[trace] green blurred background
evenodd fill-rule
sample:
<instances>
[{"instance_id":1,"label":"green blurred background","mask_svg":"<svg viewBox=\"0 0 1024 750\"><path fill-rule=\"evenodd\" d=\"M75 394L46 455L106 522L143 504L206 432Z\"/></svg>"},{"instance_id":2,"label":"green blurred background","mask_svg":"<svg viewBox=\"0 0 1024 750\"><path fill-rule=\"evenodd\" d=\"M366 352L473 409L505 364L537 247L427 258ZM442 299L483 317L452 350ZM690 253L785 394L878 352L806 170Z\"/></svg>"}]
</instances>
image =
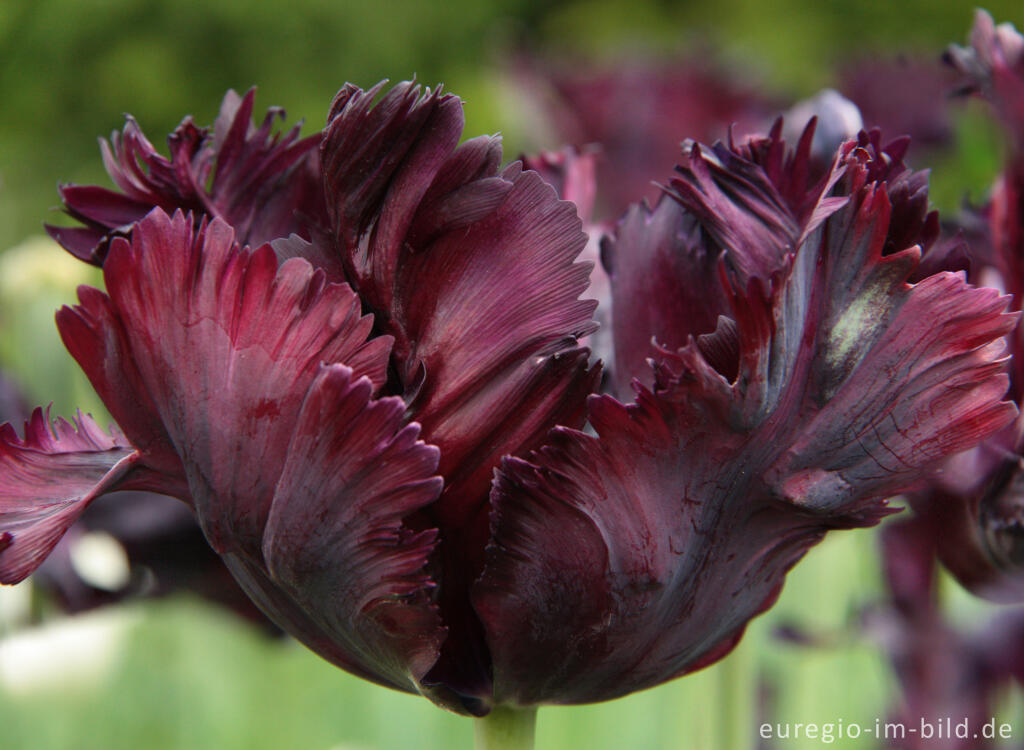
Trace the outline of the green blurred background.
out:
<instances>
[{"instance_id":1,"label":"green blurred background","mask_svg":"<svg viewBox=\"0 0 1024 750\"><path fill-rule=\"evenodd\" d=\"M321 125L333 93L347 80L367 87L383 78L440 82L466 100L467 135L501 131L509 154L555 147L533 130L508 82L509 61L515 51L612 61L628 51L667 56L697 48L718 50L724 64L755 77L780 101L796 100L834 82L836 69L848 60L878 57L938 55L949 42L963 42L973 16L970 3L925 1L737 0L686 3L663 0L548 2L536 0L450 0L444 4L401 0L293 0L285 5L243 0L92 0L0 0L0 248L14 248L0 255L0 366L20 377L35 404L54 399L57 413L69 414L74 406L103 412L61 347L51 324L53 308L71 300L76 283L96 283L95 273L38 239L42 222L55 220L57 182L107 184L95 140L119 128L130 111L157 147L185 114L210 124L225 90L260 86L256 109L284 105L292 122L305 116L309 132ZM469 747L471 724L425 702L351 679L293 644L266 641L259 632L189 597L130 605L27 632L18 626L24 596L6 591L0 601L0 657L0 748L316 750ZM753 720L768 710L772 721L873 721L888 715L895 686L886 660L859 624L861 612L881 596L873 531L836 534L796 568L776 609L754 622L742 646L721 665L663 687L604 705L541 710L538 748L698 748L739 750L751 744ZM941 208L953 208L966 193L979 201L999 168L1002 136L979 112L966 107L956 115L954 148L935 160L934 195ZM807 648L778 641L772 631L790 622L826 637L828 648ZM987 5L997 20L1024 24L1020 0L1001 0ZM986 608L946 585L950 606L967 621ZM1003 710L1018 734L1024 733L1019 697L1010 696ZM777 747L818 747L821 742L789 740ZM836 743L841 747L875 747L866 740Z\"/></svg>"}]
</instances>

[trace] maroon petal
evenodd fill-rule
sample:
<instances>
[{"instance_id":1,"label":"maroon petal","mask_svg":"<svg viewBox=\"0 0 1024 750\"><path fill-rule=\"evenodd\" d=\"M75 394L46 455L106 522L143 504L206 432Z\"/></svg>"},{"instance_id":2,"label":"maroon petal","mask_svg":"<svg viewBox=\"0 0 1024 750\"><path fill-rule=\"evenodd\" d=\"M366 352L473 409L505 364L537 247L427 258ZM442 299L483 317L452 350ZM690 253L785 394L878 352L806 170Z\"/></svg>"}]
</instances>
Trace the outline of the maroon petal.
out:
<instances>
[{"instance_id":1,"label":"maroon petal","mask_svg":"<svg viewBox=\"0 0 1024 750\"><path fill-rule=\"evenodd\" d=\"M960 584L976 595L998 602L1024 602L1024 473L1020 456L1018 425L986 441L973 450L955 457L946 466L944 471L927 485L908 495L919 533L927 536L941 562Z\"/></svg>"},{"instance_id":2,"label":"maroon petal","mask_svg":"<svg viewBox=\"0 0 1024 750\"><path fill-rule=\"evenodd\" d=\"M993 290L968 287L961 274L939 273L911 287L904 283L919 258L917 248L882 257L889 204L885 192L866 190L861 206L848 208L846 221L833 221L824 232L808 241L821 243L821 257L831 255L827 248L843 248L843 262L833 261L824 279L814 282L814 254L806 252L802 269L800 260L781 298L787 307L807 309L805 324L783 316L776 324L794 345L798 331L808 337L792 347L786 367L809 372L804 399L819 406L791 429L789 449L770 472L783 496L806 507L829 511L853 501L857 495L909 486L922 467L967 448L1011 422L1016 411L1012 404L998 402L1008 384L1004 370L1002 337L1013 328L1016 318L1004 312L1009 301ZM770 379L760 408L785 396L781 381L777 393ZM807 288L814 283L824 283L829 292L815 304Z\"/></svg>"},{"instance_id":3,"label":"maroon petal","mask_svg":"<svg viewBox=\"0 0 1024 750\"><path fill-rule=\"evenodd\" d=\"M193 231L192 220L178 213L172 219L158 209L137 225L130 241L114 240L104 270L112 312L119 319L141 383L184 465L199 518L212 545L220 552L237 549L258 550L269 506L303 397L321 362L343 362L380 387L385 380L390 338L380 337L367 342L373 319L361 316L360 302L347 286L330 284L304 260L292 259L279 268L273 250L266 245L254 251L239 250L230 227L218 219Z\"/></svg>"},{"instance_id":4,"label":"maroon petal","mask_svg":"<svg viewBox=\"0 0 1024 750\"><path fill-rule=\"evenodd\" d=\"M440 471L446 482L440 501L429 509L427 525L438 525L445 543L438 553L445 576L437 596L449 634L444 653L424 684L441 684L466 696L466 706L489 692L489 661L466 591L482 566L487 535L487 496L492 473L502 455L527 453L557 423L581 425L585 397L596 385L597 371L587 367L587 352L577 348L577 338L592 333L593 302L578 300L587 287L588 266L574 262L586 243L576 211L537 176L515 164L499 172L500 147L496 138L473 139L456 148L463 124L460 100L404 82L373 103L381 87L365 92L349 85L336 97L321 149L326 191L338 244L347 269L380 329L395 337L394 359L399 387L404 389L411 417L422 424L424 439L441 449Z\"/></svg>"},{"instance_id":5,"label":"maroon petal","mask_svg":"<svg viewBox=\"0 0 1024 750\"><path fill-rule=\"evenodd\" d=\"M718 317L729 312L727 293L720 282L719 253L702 241L700 224L676 201L665 195L652 211L645 203L634 204L621 219L614 234L606 237L602 244L602 257L611 281L615 359L613 369L616 393L623 399L632 394L630 386L636 377L648 388L653 382L653 373L645 363L655 352L652 341L672 349L684 346L690 336L707 333L715 329Z\"/></svg>"},{"instance_id":6,"label":"maroon petal","mask_svg":"<svg viewBox=\"0 0 1024 750\"><path fill-rule=\"evenodd\" d=\"M545 181L554 187L559 197L575 204L584 226L592 225L597 186L596 175L599 153L599 149L595 148L582 149L568 146L558 151L541 152L535 156L521 156L525 168L538 172Z\"/></svg>"},{"instance_id":7,"label":"maroon petal","mask_svg":"<svg viewBox=\"0 0 1024 750\"><path fill-rule=\"evenodd\" d=\"M130 116L121 134L114 132L109 143L100 141L105 167L121 193L101 187L66 185L59 189L67 213L86 228L47 227L48 232L75 256L101 266L111 238L124 235L155 206L170 213L177 209L223 219L233 226L241 243L254 245L298 233L307 238L327 221L316 149L319 144L319 135L300 140L298 126L284 134L274 132L274 123L284 112L278 108L271 109L258 129L251 124L255 89L240 98L233 90L226 94L213 134L186 118L169 137L170 158L160 155Z\"/></svg>"},{"instance_id":8,"label":"maroon petal","mask_svg":"<svg viewBox=\"0 0 1024 750\"><path fill-rule=\"evenodd\" d=\"M447 651L429 678L471 695L489 693L488 660L483 656L469 660L465 654L484 650L466 646L480 639L479 627L464 594L483 566L483 549L487 539L487 496L493 471L503 455L521 455L540 444L548 430L556 424L582 425L585 398L598 384L599 369L588 367L588 351L575 348L575 337L591 333L590 317L595 304L577 299L587 286L586 267L572 262L584 242L572 204L560 202L534 172L504 172L513 185L505 202L486 220L436 239L425 251L411 255L402 267L406 289L433 289L433 295L409 295L401 315L413 344L407 362L422 367L423 377L410 411L423 426L425 438L442 450L440 470L447 482L441 500L430 512L443 531L446 578L442 583L440 602L451 633Z\"/></svg>"},{"instance_id":9,"label":"maroon petal","mask_svg":"<svg viewBox=\"0 0 1024 750\"><path fill-rule=\"evenodd\" d=\"M366 93L349 85L336 98L322 148L324 174L338 241L363 298L378 315L377 324L394 336L398 375L411 401L411 415L422 423L425 437L442 450L442 471L447 481L441 512L467 523L485 503L490 472L502 454L522 450L522 441L545 433L559 416L582 412L582 398L594 378L572 353L576 338L591 332L594 303L577 299L587 286L587 267L573 262L587 241L571 204L561 202L536 174L513 166L498 174L500 147L495 139L475 139L455 148L463 125L460 100L403 82L373 105L379 86ZM472 479L464 492L454 472ZM576 396L571 401L548 399L550 393ZM497 431L493 426L506 422L517 427ZM560 351L566 356L545 361Z\"/></svg>"},{"instance_id":10,"label":"maroon petal","mask_svg":"<svg viewBox=\"0 0 1024 750\"><path fill-rule=\"evenodd\" d=\"M779 267L786 255L794 251L802 229L778 190L758 164L743 159L720 143L713 152L705 154L699 144L692 144L684 153L683 163L677 168L681 175L671 181L672 194L688 209L696 214L719 248L725 250L737 271L744 278L755 276L766 278Z\"/></svg>"},{"instance_id":11,"label":"maroon petal","mask_svg":"<svg viewBox=\"0 0 1024 750\"><path fill-rule=\"evenodd\" d=\"M323 272L327 281L335 283L342 283L346 281L345 271L340 259L335 251L334 240L324 233L314 232L312 241L308 241L296 234L292 234L287 237L274 240L270 243L278 259L281 264L292 258L299 258L304 259Z\"/></svg>"},{"instance_id":12,"label":"maroon petal","mask_svg":"<svg viewBox=\"0 0 1024 750\"><path fill-rule=\"evenodd\" d=\"M488 551L488 565L473 599L486 628L494 662L495 700L516 703L577 703L605 700L651 686L720 658L736 643L747 620L771 604L777 594L785 572L824 532L814 521L774 506L754 482L736 482L749 460L736 455L743 436L725 436L664 399L645 394L636 406L627 409L608 397L594 398L591 418L600 439L560 428L532 463L513 459L505 461L494 489L493 541ZM721 459L731 460L724 471Z\"/></svg>"},{"instance_id":13,"label":"maroon petal","mask_svg":"<svg viewBox=\"0 0 1024 750\"><path fill-rule=\"evenodd\" d=\"M81 304L72 308L64 307L56 315L57 325L65 346L84 371L102 401L131 442L145 458L147 464L167 477L168 493L188 501L189 495L184 467L134 361L126 332L109 298L97 289L83 286L78 289Z\"/></svg>"},{"instance_id":14,"label":"maroon petal","mask_svg":"<svg viewBox=\"0 0 1024 750\"><path fill-rule=\"evenodd\" d=\"M19 438L9 422L0 427L0 572L0 583L11 584L21 581L39 566L67 530L95 498L107 492L139 485L140 457L118 432L107 434L89 417L80 415L73 423L60 419L51 425L48 412L37 408L25 426L25 438Z\"/></svg>"},{"instance_id":15,"label":"maroon petal","mask_svg":"<svg viewBox=\"0 0 1024 750\"><path fill-rule=\"evenodd\" d=\"M437 499L443 482L435 473L439 450L418 441L419 425L405 423L405 405L399 398L372 399L373 385L367 378L356 379L350 368L337 365L323 368L310 387L297 420L269 514L263 541L263 554L270 576L360 668L359 672L371 672L410 692L436 660L444 632L429 593L434 586L424 567L436 543L436 530L413 531L403 526L403 519Z\"/></svg>"},{"instance_id":16,"label":"maroon petal","mask_svg":"<svg viewBox=\"0 0 1024 750\"><path fill-rule=\"evenodd\" d=\"M432 294L412 294L403 300L402 320L413 344L407 362L423 368L425 375L411 409L432 443L442 448L442 466L449 498L456 493L446 468L460 467L460 473L478 472L465 499L478 507L485 503L489 475L501 455L520 452L523 438L541 436L555 424L559 414L582 413L583 400L594 382L583 357L572 354L576 338L592 331L593 302L577 299L587 286L587 266L572 262L586 241L572 205L556 199L552 190L533 172L504 173L513 185L504 203L486 220L436 239L426 251L410 256L401 269L408 289L432 289ZM496 430L495 425L507 421L521 428Z\"/></svg>"},{"instance_id":17,"label":"maroon petal","mask_svg":"<svg viewBox=\"0 0 1024 750\"><path fill-rule=\"evenodd\" d=\"M268 110L259 128L252 126L252 117L255 94L254 87L241 98L232 90L226 94L214 128L212 147L216 159L208 199L214 209L208 213L222 218L234 227L240 243L254 246L297 233L309 238L311 230L326 228L326 206L324 202L317 149L320 143L320 134L300 140L301 122L285 133L274 132L275 122L285 116L284 109L274 107Z\"/></svg>"},{"instance_id":18,"label":"maroon petal","mask_svg":"<svg viewBox=\"0 0 1024 750\"><path fill-rule=\"evenodd\" d=\"M580 345L591 349L591 361L602 361L606 377L614 357L614 343L612 333L611 301L612 297L610 279L601 259L604 236L611 228L611 222L594 222L593 217L597 187L596 176L599 153L598 148L565 147L558 152L543 152L539 155L522 157L524 167L538 172L545 181L554 187L559 197L575 204L588 238L586 246L578 257L579 261L593 264L586 296L599 302L593 317L599 326L594 333L580 339Z\"/></svg>"},{"instance_id":19,"label":"maroon petal","mask_svg":"<svg viewBox=\"0 0 1024 750\"><path fill-rule=\"evenodd\" d=\"M419 203L458 142L464 124L460 100L453 96L427 90L424 95L414 82L402 82L373 105L383 83L365 92L348 83L333 101L320 150L329 214L349 269L362 295L375 310L390 311L403 240L414 218Z\"/></svg>"},{"instance_id":20,"label":"maroon petal","mask_svg":"<svg viewBox=\"0 0 1024 750\"><path fill-rule=\"evenodd\" d=\"M815 128L813 119L803 132L795 150L787 150L779 120L768 137L754 137L738 145L719 143L709 151L697 144L687 146L668 193L675 201L662 198L653 211L642 204L632 206L602 246L602 257L611 277L615 358L614 375L617 394L625 398L634 377L649 387L654 376L645 363L654 353L651 340L671 350L683 346L690 336L709 334L717 328L719 316L730 312L726 291L718 277L726 269L741 289L756 277L766 283L810 232L845 203L846 197L830 195L846 168L837 162L824 166L814 164L811 150Z\"/></svg>"},{"instance_id":21,"label":"maroon petal","mask_svg":"<svg viewBox=\"0 0 1024 750\"><path fill-rule=\"evenodd\" d=\"M816 122L812 119L805 129L795 149L788 150L782 136L782 121L778 120L768 137L756 137L738 145L718 143L709 152L696 143L684 144L683 162L676 168L678 175L671 180L669 192L697 217L713 242L712 247L725 252L727 261L743 286L753 277L768 279L811 231L844 204L844 198L828 195L845 170L837 161L827 165L815 165L811 151Z\"/></svg>"},{"instance_id":22,"label":"maroon petal","mask_svg":"<svg viewBox=\"0 0 1024 750\"><path fill-rule=\"evenodd\" d=\"M712 337L658 357L654 393L640 387L636 405L626 407L607 396L591 399L591 420L598 437L559 427L547 446L528 460L506 460L493 490L493 540L474 602L485 626L493 658L496 700L518 703L595 701L615 697L699 668L724 655L737 642L747 621L773 603L788 569L830 528L871 525L888 512L884 498L909 486L944 458L970 446L1012 421L1016 408L998 401L1006 389L1001 339L1015 323L996 291L969 287L959 275L943 273L909 286L920 254L916 246L885 254L892 212L884 184L869 183L860 162L852 161L850 201L811 232L766 288L759 278L730 294L734 325L721 325Z\"/></svg>"}]
</instances>

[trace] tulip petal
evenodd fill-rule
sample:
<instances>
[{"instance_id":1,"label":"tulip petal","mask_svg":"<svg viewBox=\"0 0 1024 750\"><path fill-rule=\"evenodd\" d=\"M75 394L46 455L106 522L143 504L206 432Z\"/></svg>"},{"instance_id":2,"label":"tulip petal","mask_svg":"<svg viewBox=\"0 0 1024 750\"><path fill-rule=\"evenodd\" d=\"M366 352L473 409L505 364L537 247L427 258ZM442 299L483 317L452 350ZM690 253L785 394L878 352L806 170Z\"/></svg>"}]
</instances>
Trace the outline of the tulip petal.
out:
<instances>
[{"instance_id":1,"label":"tulip petal","mask_svg":"<svg viewBox=\"0 0 1024 750\"><path fill-rule=\"evenodd\" d=\"M209 194L210 215L221 217L234 227L240 242L254 246L296 233L309 237L310 229L324 227L326 215L318 158L319 134L300 140L301 123L284 133L274 133L275 122L285 116L284 110L276 107L269 109L258 129L251 124L256 91L253 87L241 98L232 89L226 94L214 127L212 146L215 162Z\"/></svg>"},{"instance_id":2,"label":"tulip petal","mask_svg":"<svg viewBox=\"0 0 1024 750\"><path fill-rule=\"evenodd\" d=\"M366 92L349 85L335 99L321 151L328 197L338 242L363 300L376 312L378 325L396 338L394 358L415 419L423 425L425 438L442 449L442 472L447 477L445 497L438 509L467 523L485 503L490 473L502 454L520 452L524 441L543 434L562 416L582 413L582 399L594 377L571 353L576 338L592 331L593 302L577 299L587 286L587 266L573 263L586 242L571 204L561 202L536 174L514 165L499 173L500 147L497 139L477 138L455 147L464 122L459 99L403 82L372 104L381 87ZM474 478L464 493L449 471ZM575 397L568 405L545 396L551 390ZM493 425L510 419L520 427L498 432ZM557 363L542 360L563 351ZM534 409L530 400L547 406ZM457 495L471 500L447 500Z\"/></svg>"},{"instance_id":3,"label":"tulip petal","mask_svg":"<svg viewBox=\"0 0 1024 750\"><path fill-rule=\"evenodd\" d=\"M401 270L412 287L436 290L430 295L411 295L403 301L406 329L413 344L408 361L420 363L426 373L411 409L432 443L441 447L447 497L454 497L456 480L446 471L458 466L462 474L478 474L467 494L477 508L484 503L491 470L502 455L518 453L557 423L558 415L582 414L583 401L596 378L582 358L573 354L575 338L591 333L594 302L577 299L587 286L587 266L572 262L586 241L571 205L557 200L535 172L522 172L510 177L513 187L499 209L486 220L438 239L426 251L410 256ZM496 430L495 425L509 420L520 428Z\"/></svg>"},{"instance_id":4,"label":"tulip petal","mask_svg":"<svg viewBox=\"0 0 1024 750\"><path fill-rule=\"evenodd\" d=\"M0 583L11 584L19 582L35 570L90 503L101 494L132 485L132 476L138 474L140 457L117 431L109 434L100 429L90 417L81 415L71 423L61 418L51 425L48 412L37 408L25 426L25 438L19 438L9 422L0 427L0 571Z\"/></svg>"},{"instance_id":5,"label":"tulip petal","mask_svg":"<svg viewBox=\"0 0 1024 750\"><path fill-rule=\"evenodd\" d=\"M748 619L769 606L777 594L784 574L823 533L812 521L774 507L736 480L744 457L732 458L743 438L710 433L665 400L646 394L631 408L606 397L593 399L591 420L600 437L557 428L546 447L528 461L506 459L492 492L494 535L485 572L475 590L474 604L485 625L493 658L495 700L516 703L582 703L615 698L696 669L724 655L738 639ZM731 460L727 475L719 461Z\"/></svg>"},{"instance_id":6,"label":"tulip petal","mask_svg":"<svg viewBox=\"0 0 1024 750\"><path fill-rule=\"evenodd\" d=\"M690 336L709 333L715 329L718 316L729 312L729 301L719 278L720 252L701 241L700 225L679 203L668 196L663 196L653 210L643 203L631 206L620 221L614 236L606 237L602 244L602 257L611 279L615 360L613 371L617 395L624 398L632 395L631 384L636 377L648 388L653 384L653 373L645 363L655 352L652 342L674 349L684 345Z\"/></svg>"},{"instance_id":7,"label":"tulip petal","mask_svg":"<svg viewBox=\"0 0 1024 750\"><path fill-rule=\"evenodd\" d=\"M787 150L780 119L767 137L753 137L740 144L718 143L710 149L689 141L667 192L678 204L663 196L653 210L642 204L632 206L622 218L615 234L603 241L602 256L612 278L613 325L615 332L615 392L625 399L635 378L649 388L654 378L645 361L654 354L652 339L669 350L683 346L689 337L712 333L720 316L730 312L727 296L719 278L723 264L738 287L743 288L755 277L766 283L783 265L807 235L845 204L846 197L829 195L846 170L838 161L825 165L813 164L811 147L816 121L809 122L794 150Z\"/></svg>"},{"instance_id":8,"label":"tulip petal","mask_svg":"<svg viewBox=\"0 0 1024 750\"><path fill-rule=\"evenodd\" d=\"M429 593L434 585L424 568L436 542L436 530L413 531L403 526L403 519L435 501L444 483L436 472L439 450L418 441L419 425L405 423L405 403L396 397L372 400L373 384L366 378L356 379L349 367L335 365L323 368L310 387L297 420L269 514L263 540L263 555L270 575L364 671L372 671L406 690L416 690L417 682L435 662L445 632Z\"/></svg>"},{"instance_id":9,"label":"tulip petal","mask_svg":"<svg viewBox=\"0 0 1024 750\"><path fill-rule=\"evenodd\" d=\"M367 342L373 319L362 315L359 300L346 285L327 284L324 275L299 258L278 265L273 249L266 245L252 252L239 249L229 226L218 220L193 230L192 220L177 213L172 219L158 209L137 225L130 241L114 240L104 268L111 308L121 324L140 380L183 464L201 524L218 553L241 547L256 555L272 495L304 394L322 362L343 362L379 388L385 380L390 339L382 336Z\"/></svg>"},{"instance_id":10,"label":"tulip petal","mask_svg":"<svg viewBox=\"0 0 1024 750\"><path fill-rule=\"evenodd\" d=\"M160 155L131 116L121 133L113 133L109 143L101 140L101 150L108 173L121 192L94 186L61 185L60 192L67 214L86 226L77 228L46 226L51 236L78 258L102 266L111 238L128 235L134 225L156 206L170 213L177 210L223 219L233 226L241 243L256 245L296 233L309 238L313 231L327 224L317 154L319 136L299 139L299 125L284 133L273 133L275 121L285 115L278 107L268 111L259 129L251 125L255 88L242 97L230 90L224 98L213 134L186 118L168 138L170 158Z\"/></svg>"},{"instance_id":11,"label":"tulip petal","mask_svg":"<svg viewBox=\"0 0 1024 750\"><path fill-rule=\"evenodd\" d=\"M770 472L783 496L804 506L830 512L853 501L856 495L908 487L920 468L970 447L1012 421L1016 411L1012 404L999 402L1007 388L1002 337L1012 329L1017 318L1004 312L1009 301L994 290L969 288L961 274L941 272L910 287L902 281L912 273L920 254L913 248L883 257L889 201L884 190L868 191L855 214L851 205L849 222L836 222L808 243L820 242L823 248L842 247L844 261L827 264L826 295L816 305L806 290L798 290L800 276L814 282L813 253L800 258L780 301L787 309L807 309L806 324L799 327L783 316L778 327L808 333L817 327L816 342L808 338L792 348L787 367L810 370L803 399L817 405L814 412L790 427L791 443ZM766 387L759 411L783 398L784 382Z\"/></svg>"},{"instance_id":12,"label":"tulip petal","mask_svg":"<svg viewBox=\"0 0 1024 750\"><path fill-rule=\"evenodd\" d=\"M695 215L717 248L725 252L727 262L744 286L750 278L757 277L767 280L796 248L805 236L846 202L842 197L827 197L845 169L837 162L816 171L811 162L811 146L815 125L813 118L805 129L796 149L788 152L781 136L782 122L778 120L768 137L750 139L741 145L718 143L709 150L694 142L684 144L683 160L670 184L669 192Z\"/></svg>"},{"instance_id":13,"label":"tulip petal","mask_svg":"<svg viewBox=\"0 0 1024 750\"><path fill-rule=\"evenodd\" d=\"M105 406L133 445L141 452L149 466L163 473L169 486L164 491L186 501L190 500L184 468L134 361L125 330L109 298L97 289L82 285L79 289L80 306L62 308L56 315L58 329L65 345L87 376Z\"/></svg>"},{"instance_id":14,"label":"tulip petal","mask_svg":"<svg viewBox=\"0 0 1024 750\"><path fill-rule=\"evenodd\" d=\"M488 660L476 617L465 593L482 567L487 534L487 497L491 475L503 454L522 454L537 446L550 428L559 423L581 426L585 397L595 386L599 371L588 367L586 352L577 348L577 338L592 333L594 302L577 299L587 288L588 266L573 262L587 243L573 205L558 200L552 188L516 163L499 172L500 148L497 138L478 138L456 147L464 123L460 100L404 82L374 102L382 87L365 92L351 85L341 91L332 107L321 150L326 191L335 235L346 269L381 330L395 337L393 359L399 383L409 404L409 416L422 425L424 440L440 448L445 491L427 513L446 541L439 552L446 575L437 597L449 634L445 652L423 684L442 685L470 697L489 692Z\"/></svg>"},{"instance_id":15,"label":"tulip petal","mask_svg":"<svg viewBox=\"0 0 1024 750\"><path fill-rule=\"evenodd\" d=\"M906 488L945 457L965 449L1011 422L1017 409L999 400L1006 390L1002 339L1016 322L994 290L970 288L959 274L942 273L908 285L921 254L915 246L888 253L891 211L885 187L853 173L850 201L810 233L769 284L752 277L744 288L727 287L735 325L720 325L711 339L662 353L655 365L654 391L639 386L636 405L624 406L608 396L591 398L590 419L598 437L562 428L554 431L547 446L526 460L506 459L493 490L492 542L486 568L473 596L494 658L495 699L522 704L605 700L690 672L724 655L737 642L748 620L772 604L790 567L831 528L871 525L888 512L883 498ZM855 173L865 166L855 160L845 165Z\"/></svg>"},{"instance_id":16,"label":"tulip petal","mask_svg":"<svg viewBox=\"0 0 1024 750\"><path fill-rule=\"evenodd\" d=\"M363 298L378 312L391 310L403 242L427 189L458 143L464 122L459 98L428 89L421 97L420 87L413 82L402 82L373 105L382 83L365 92L349 83L337 94L331 108L320 151L329 213L350 274Z\"/></svg>"}]
</instances>

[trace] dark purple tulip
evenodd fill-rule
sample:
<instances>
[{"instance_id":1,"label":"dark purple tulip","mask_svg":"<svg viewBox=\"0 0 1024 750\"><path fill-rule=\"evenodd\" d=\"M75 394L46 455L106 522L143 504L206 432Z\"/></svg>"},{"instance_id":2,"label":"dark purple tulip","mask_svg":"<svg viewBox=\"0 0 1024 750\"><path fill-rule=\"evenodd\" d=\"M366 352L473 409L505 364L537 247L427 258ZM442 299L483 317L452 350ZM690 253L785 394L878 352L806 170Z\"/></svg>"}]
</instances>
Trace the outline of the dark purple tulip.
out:
<instances>
[{"instance_id":1,"label":"dark purple tulip","mask_svg":"<svg viewBox=\"0 0 1024 750\"><path fill-rule=\"evenodd\" d=\"M457 98L403 83L384 95L347 86L337 95L318 143L324 227L247 249L227 216L155 208L132 226L118 226L99 239L107 293L83 287L78 306L58 312L60 333L124 432L104 433L87 417L54 426L37 410L21 439L9 425L0 435L0 580L11 583L29 574L93 498L118 488L161 489L190 505L211 545L262 610L323 657L368 680L418 693L459 712L485 714L495 706L604 700L698 669L730 651L749 619L772 604L787 571L828 529L872 524L888 511L882 498L915 482L937 462L1005 426L1017 410L999 401L1006 387L1000 339L1014 323L999 295L942 272L908 285L930 233L923 183L900 162L904 143L882 147L874 135L846 144L828 166L808 163L810 133L790 152L777 135L711 149L689 145L668 198L630 211L607 249L617 333L628 341L616 372L638 378L636 404L594 395L600 373L577 342L594 331L585 265L574 262L586 243L575 208L519 163L502 168L499 140L485 137L462 142L462 106ZM263 185L242 170L233 185Z\"/></svg>"}]
</instances>

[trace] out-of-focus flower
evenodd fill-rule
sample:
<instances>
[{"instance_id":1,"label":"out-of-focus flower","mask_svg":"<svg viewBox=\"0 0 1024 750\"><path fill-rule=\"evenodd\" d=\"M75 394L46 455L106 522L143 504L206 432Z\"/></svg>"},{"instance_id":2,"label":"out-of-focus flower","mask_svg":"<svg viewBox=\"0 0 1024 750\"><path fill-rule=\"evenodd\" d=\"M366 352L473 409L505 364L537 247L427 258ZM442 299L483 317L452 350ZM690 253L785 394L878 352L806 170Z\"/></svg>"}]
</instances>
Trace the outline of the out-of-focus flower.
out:
<instances>
[{"instance_id":1,"label":"out-of-focus flower","mask_svg":"<svg viewBox=\"0 0 1024 750\"><path fill-rule=\"evenodd\" d=\"M29 408L21 389L6 373L0 372L0 421L9 422L16 422L24 418L29 412Z\"/></svg>"},{"instance_id":2,"label":"out-of-focus flower","mask_svg":"<svg viewBox=\"0 0 1024 750\"><path fill-rule=\"evenodd\" d=\"M87 417L53 423L37 409L21 437L8 425L0 434L0 580L16 581L32 571L86 506L113 489L160 489L184 500L241 585L276 622L331 662L378 683L423 694L453 710L484 715L494 707L596 701L648 687L715 661L733 648L749 619L772 604L788 570L829 529L873 524L888 511L883 498L915 482L937 462L1005 426L1017 411L1003 402L1002 337L1014 323L996 291L971 288L957 273L921 275L920 250L934 239L923 178L902 166L903 142L882 147L876 134L845 144L830 164L811 168L811 129L788 151L777 128L770 136L707 149L690 143L668 194L653 208L631 208L605 249L613 300L617 383L637 378L633 405L595 394L599 373L577 340L592 333L593 303L579 300L589 269L575 261L586 242L575 208L519 163L500 169L500 144L493 138L461 139L462 115L458 99L403 83L384 95L347 85L335 99L318 149L326 230L297 210L295 235L249 250L213 209L169 215L161 203L133 226L118 225L97 241L108 293L83 287L78 306L58 312L60 333L124 432L105 433ZM261 184L242 172L234 185Z\"/></svg>"},{"instance_id":3,"label":"out-of-focus flower","mask_svg":"<svg viewBox=\"0 0 1024 750\"><path fill-rule=\"evenodd\" d=\"M678 59L654 62L640 59L619 59L611 64L522 60L514 72L523 92L540 104L560 142L578 145L595 144L599 147L596 217L615 220L630 204L644 198L655 201L661 193L653 184L678 157L680 143L685 137L708 143L725 136L733 124L740 133L754 132L766 118L780 110L755 81L732 74L710 54L696 54Z\"/></svg>"},{"instance_id":4,"label":"out-of-focus flower","mask_svg":"<svg viewBox=\"0 0 1024 750\"><path fill-rule=\"evenodd\" d=\"M951 461L941 475L908 498L922 525L943 543L935 545L936 554L962 585L980 595L1000 601L1024 601L1024 424L1018 423ZM1013 309L1020 310L1024 295L1024 151L1024 39L1008 23L997 27L986 13L978 11L970 38L970 48L951 47L946 59L967 79L963 90L986 95L1015 139L1008 166L994 187L989 205L977 215L988 221L974 232L980 235L977 250L970 255L972 277L992 281L1013 295ZM1019 405L1024 394L1024 331L1018 326L1008 338L1012 357L1010 395Z\"/></svg>"},{"instance_id":5,"label":"out-of-focus flower","mask_svg":"<svg viewBox=\"0 0 1024 750\"><path fill-rule=\"evenodd\" d=\"M891 737L893 746L909 750L939 746L953 750L979 750L996 746L981 728L995 715L999 697L1011 681L1024 677L1024 610L1009 610L968 630L958 628L948 621L941 608L937 591L936 554L941 543L922 518L910 518L887 524L881 535L884 578L889 594L886 606L874 610L866 622L888 652L902 693L892 720L898 727L921 727L924 721L936 726L953 716L957 725L967 721L967 730L941 738L922 737L918 731Z\"/></svg>"},{"instance_id":6,"label":"out-of-focus flower","mask_svg":"<svg viewBox=\"0 0 1024 750\"><path fill-rule=\"evenodd\" d=\"M946 145L952 139L953 129L949 108L949 92L953 85L953 75L938 59L922 60L900 58L896 59L857 59L840 69L838 88L843 95L856 104L867 128L878 128L887 133L909 136L916 147L923 146L930 147Z\"/></svg>"},{"instance_id":7,"label":"out-of-focus flower","mask_svg":"<svg viewBox=\"0 0 1024 750\"><path fill-rule=\"evenodd\" d=\"M968 47L950 46L944 59L965 77L962 93L977 93L988 99L1002 120L1020 144L1024 146L1024 39L1010 23L1004 23L997 26L987 12L978 9L975 16L975 22L970 34Z\"/></svg>"}]
</instances>

